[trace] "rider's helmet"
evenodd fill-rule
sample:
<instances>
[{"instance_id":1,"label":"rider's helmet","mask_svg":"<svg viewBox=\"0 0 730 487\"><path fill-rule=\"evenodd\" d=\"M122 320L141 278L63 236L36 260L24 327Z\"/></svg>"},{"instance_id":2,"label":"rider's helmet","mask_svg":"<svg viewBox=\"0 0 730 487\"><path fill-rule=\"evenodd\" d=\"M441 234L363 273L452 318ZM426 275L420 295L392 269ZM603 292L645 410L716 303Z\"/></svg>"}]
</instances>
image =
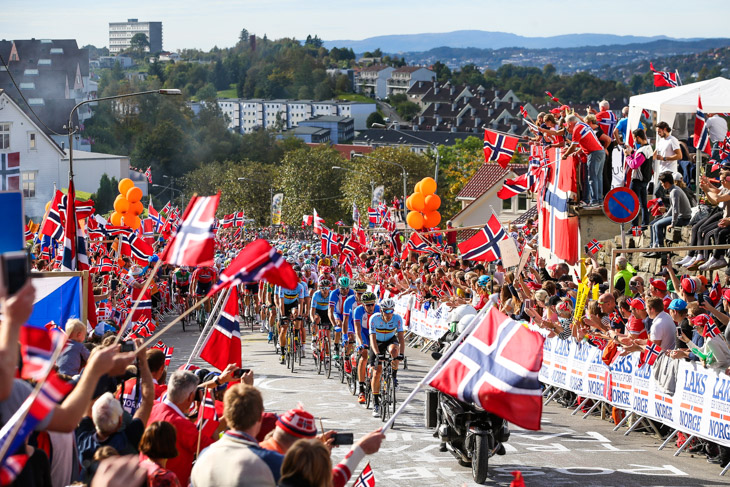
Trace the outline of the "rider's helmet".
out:
<instances>
[{"instance_id":1,"label":"rider's helmet","mask_svg":"<svg viewBox=\"0 0 730 487\"><path fill-rule=\"evenodd\" d=\"M367 291L367 284L361 281L357 281L354 285L354 291L357 292L363 292Z\"/></svg>"},{"instance_id":2,"label":"rider's helmet","mask_svg":"<svg viewBox=\"0 0 730 487\"><path fill-rule=\"evenodd\" d=\"M350 280L348 277L344 276L339 278L337 282L339 287L344 289L349 288L350 284Z\"/></svg>"},{"instance_id":3,"label":"rider's helmet","mask_svg":"<svg viewBox=\"0 0 730 487\"><path fill-rule=\"evenodd\" d=\"M318 284L319 288L325 289L329 289L331 285L331 281L328 279L324 277L322 277L321 279L320 277Z\"/></svg>"},{"instance_id":4,"label":"rider's helmet","mask_svg":"<svg viewBox=\"0 0 730 487\"><path fill-rule=\"evenodd\" d=\"M490 279L488 275L483 275L478 278L477 282L477 286L481 288L486 288L487 285Z\"/></svg>"},{"instance_id":5,"label":"rider's helmet","mask_svg":"<svg viewBox=\"0 0 730 487\"><path fill-rule=\"evenodd\" d=\"M391 298L385 298L381 300L380 305L382 311L387 313L388 312L393 312L395 307L395 301Z\"/></svg>"},{"instance_id":6,"label":"rider's helmet","mask_svg":"<svg viewBox=\"0 0 730 487\"><path fill-rule=\"evenodd\" d=\"M365 292L362 296L360 301L364 304L374 304L377 299L375 293L371 292Z\"/></svg>"}]
</instances>

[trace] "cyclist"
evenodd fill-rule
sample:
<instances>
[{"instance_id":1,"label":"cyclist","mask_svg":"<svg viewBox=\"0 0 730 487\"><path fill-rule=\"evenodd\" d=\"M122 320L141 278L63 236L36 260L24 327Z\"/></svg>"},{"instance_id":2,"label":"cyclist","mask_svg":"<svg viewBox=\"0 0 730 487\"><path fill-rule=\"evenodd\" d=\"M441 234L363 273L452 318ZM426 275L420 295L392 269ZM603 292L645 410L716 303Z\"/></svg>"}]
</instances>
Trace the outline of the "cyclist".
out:
<instances>
[{"instance_id":1,"label":"cyclist","mask_svg":"<svg viewBox=\"0 0 730 487\"><path fill-rule=\"evenodd\" d=\"M341 338L341 334L343 330L344 308L344 303L347 298L354 295L354 291L350 288L350 278L343 276L337 280L337 288L330 293L329 308L329 314L330 322L335 326L335 336L334 341L335 347L334 360L339 359L339 345Z\"/></svg>"},{"instance_id":2,"label":"cyclist","mask_svg":"<svg viewBox=\"0 0 730 487\"><path fill-rule=\"evenodd\" d=\"M328 308L329 310L329 298L331 282L327 279L323 278L319 280L318 287L320 288L312 295L309 316L312 322L315 326L326 330L328 336L332 326L329 317ZM317 340L317 327L313 331L312 341Z\"/></svg>"},{"instance_id":3,"label":"cyclist","mask_svg":"<svg viewBox=\"0 0 730 487\"><path fill-rule=\"evenodd\" d=\"M303 272L302 279L307 285L311 294L317 287L318 277L313 265L309 263L305 263L303 267Z\"/></svg>"},{"instance_id":4,"label":"cyclist","mask_svg":"<svg viewBox=\"0 0 730 487\"><path fill-rule=\"evenodd\" d=\"M366 367L369 345L369 321L374 314L382 312L380 307L376 302L377 298L374 292L365 292L361 298L362 304L356 307L353 313L353 321L355 338L359 355L358 362L358 371L359 393L358 402L363 405L366 401L365 392L366 371Z\"/></svg>"},{"instance_id":5,"label":"cyclist","mask_svg":"<svg viewBox=\"0 0 730 487\"><path fill-rule=\"evenodd\" d=\"M392 365L392 373L394 387L398 389L397 374L398 361L404 358L405 343L402 317L394 312L395 304L393 298L385 298L380 302L381 312L373 315L369 322L370 344L369 360L372 366L378 366L372 380L371 385L373 393L374 403L373 416L378 416L380 412L380 381L382 370L381 357L385 357L385 352L389 352L393 360Z\"/></svg>"},{"instance_id":6,"label":"cyclist","mask_svg":"<svg viewBox=\"0 0 730 487\"><path fill-rule=\"evenodd\" d=\"M259 295L259 290L260 286L258 281L253 283L246 283L244 286L244 291L243 295L244 299L244 309L246 314L250 313L249 312L249 307L253 298L254 311L254 315L255 321L259 321L260 306ZM263 332L263 325L262 330Z\"/></svg>"},{"instance_id":7,"label":"cyclist","mask_svg":"<svg viewBox=\"0 0 730 487\"><path fill-rule=\"evenodd\" d=\"M274 285L264 281L259 286L259 301L264 309L264 314L262 322L262 327L265 326L268 328L268 342L270 343L273 338L274 322L276 317L275 296L274 291L275 287Z\"/></svg>"},{"instance_id":8,"label":"cyclist","mask_svg":"<svg viewBox=\"0 0 730 487\"><path fill-rule=\"evenodd\" d=\"M285 352L286 342L286 334L288 326L288 319L291 318L294 323L294 329L301 332L302 340L301 346L305 346L305 337L303 331L303 327L300 326L300 318L303 308L305 300L308 296L308 291L306 286L300 279L297 285L294 289L285 289L280 286L278 295L279 299L280 323L279 341L282 351L280 361L283 365L286 360Z\"/></svg>"},{"instance_id":9,"label":"cyclist","mask_svg":"<svg viewBox=\"0 0 730 487\"><path fill-rule=\"evenodd\" d=\"M195 294L200 297L207 295L211 288L217 277L217 272L213 267L207 266L203 266L197 268L193 273L191 279L191 287L195 290ZM210 314L210 300L207 300L204 304L206 312Z\"/></svg>"},{"instance_id":10,"label":"cyclist","mask_svg":"<svg viewBox=\"0 0 730 487\"><path fill-rule=\"evenodd\" d=\"M191 275L186 265L178 268L173 272L172 279L175 290L178 297L178 301L182 300L186 303L185 307L187 310L188 297L190 285Z\"/></svg>"},{"instance_id":11,"label":"cyclist","mask_svg":"<svg viewBox=\"0 0 730 487\"><path fill-rule=\"evenodd\" d=\"M343 333L345 334L343 338L343 343L347 343L348 349L343 352L346 354L352 351L349 345L355 343L354 336L354 329L352 317L352 314L355 308L361 304L361 297L367 290L367 284L361 281L356 281L354 285L354 294L349 296L345 301L343 307ZM349 362L345 367L345 371L349 374Z\"/></svg>"}]
</instances>

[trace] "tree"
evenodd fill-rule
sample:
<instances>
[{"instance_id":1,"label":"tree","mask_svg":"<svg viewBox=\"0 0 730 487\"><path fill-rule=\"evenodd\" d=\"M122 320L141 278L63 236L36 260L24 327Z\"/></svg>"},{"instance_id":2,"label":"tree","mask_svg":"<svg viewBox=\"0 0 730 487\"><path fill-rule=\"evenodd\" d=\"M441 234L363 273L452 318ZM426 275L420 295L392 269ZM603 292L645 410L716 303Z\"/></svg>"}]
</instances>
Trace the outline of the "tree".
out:
<instances>
[{"instance_id":1,"label":"tree","mask_svg":"<svg viewBox=\"0 0 730 487\"><path fill-rule=\"evenodd\" d=\"M329 79L325 79L318 84L315 88L314 92L314 96L316 100L326 100L332 98L333 94L334 94Z\"/></svg>"},{"instance_id":2,"label":"tree","mask_svg":"<svg viewBox=\"0 0 730 487\"><path fill-rule=\"evenodd\" d=\"M461 140L456 140L453 146L439 146L440 162L439 193L442 203L440 211L443 219L450 218L461 210L460 204L455 198L480 167L484 164L483 141L477 137L471 136Z\"/></svg>"},{"instance_id":3,"label":"tree","mask_svg":"<svg viewBox=\"0 0 730 487\"><path fill-rule=\"evenodd\" d=\"M110 179L105 172L100 179L99 183L99 187L96 193L91 196L91 198L95 203L95 209L98 214L106 214L112 210L115 198L118 193L117 187L118 183L115 177Z\"/></svg>"},{"instance_id":4,"label":"tree","mask_svg":"<svg viewBox=\"0 0 730 487\"><path fill-rule=\"evenodd\" d=\"M208 83L197 91L196 95L199 100L206 100L210 101L214 103L217 97L217 91L215 86L211 83Z\"/></svg>"},{"instance_id":5,"label":"tree","mask_svg":"<svg viewBox=\"0 0 730 487\"><path fill-rule=\"evenodd\" d=\"M247 44L249 41L249 33L247 29L243 28L240 33L239 38L239 42L243 44Z\"/></svg>"},{"instance_id":6,"label":"tree","mask_svg":"<svg viewBox=\"0 0 730 487\"><path fill-rule=\"evenodd\" d=\"M142 33L138 33L133 35L130 41L130 50L139 57L143 56L145 51L149 49L150 45L146 34Z\"/></svg>"},{"instance_id":7,"label":"tree","mask_svg":"<svg viewBox=\"0 0 730 487\"><path fill-rule=\"evenodd\" d=\"M374 112L373 112L368 116L366 121L366 125L368 128L372 128L372 124L375 123L385 125L385 121L380 112L376 111Z\"/></svg>"}]
</instances>

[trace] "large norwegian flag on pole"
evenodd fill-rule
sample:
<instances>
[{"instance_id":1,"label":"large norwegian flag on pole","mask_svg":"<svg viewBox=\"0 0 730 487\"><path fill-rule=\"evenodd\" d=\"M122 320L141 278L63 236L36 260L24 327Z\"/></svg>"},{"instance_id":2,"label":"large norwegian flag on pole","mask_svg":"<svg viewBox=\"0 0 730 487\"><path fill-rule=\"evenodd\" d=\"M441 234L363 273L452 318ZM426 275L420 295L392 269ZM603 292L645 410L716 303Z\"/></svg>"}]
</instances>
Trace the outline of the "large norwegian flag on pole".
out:
<instances>
[{"instance_id":1,"label":"large norwegian flag on pole","mask_svg":"<svg viewBox=\"0 0 730 487\"><path fill-rule=\"evenodd\" d=\"M516 151L519 139L505 134L490 131L485 129L484 142L485 162L496 161L502 168L506 168Z\"/></svg>"},{"instance_id":2,"label":"large norwegian flag on pole","mask_svg":"<svg viewBox=\"0 0 730 487\"><path fill-rule=\"evenodd\" d=\"M338 243L337 234L325 226L322 226L321 233L321 248L322 254L327 255L335 255L340 253L340 248Z\"/></svg>"},{"instance_id":3,"label":"large norwegian flag on pole","mask_svg":"<svg viewBox=\"0 0 730 487\"><path fill-rule=\"evenodd\" d=\"M62 270L67 271L83 271L89 269L89 263L86 251L86 243L84 234L79 225L76 215L76 205L74 183L72 179L69 183L68 193L64 199L66 200L66 212L64 244L62 266Z\"/></svg>"},{"instance_id":4,"label":"large norwegian flag on pole","mask_svg":"<svg viewBox=\"0 0 730 487\"><path fill-rule=\"evenodd\" d=\"M507 179L504 181L503 186L497 193L498 198L503 199L509 199L527 191L530 186L528 179L528 174L527 172L513 179Z\"/></svg>"},{"instance_id":5,"label":"large norwegian flag on pole","mask_svg":"<svg viewBox=\"0 0 730 487\"><path fill-rule=\"evenodd\" d=\"M179 229L165 249L161 257L162 262L174 265L201 266L214 266L214 257L215 235L211 230L215 217L215 213L219 203L220 191L216 195L207 197L193 196L183 215L182 222Z\"/></svg>"},{"instance_id":6,"label":"large norwegian flag on pole","mask_svg":"<svg viewBox=\"0 0 730 487\"><path fill-rule=\"evenodd\" d=\"M680 80L677 71L673 73L665 71L658 71L654 69L653 65L650 61L650 68L653 73L654 79L654 87L676 87L680 85Z\"/></svg>"},{"instance_id":7,"label":"large norwegian flag on pole","mask_svg":"<svg viewBox=\"0 0 730 487\"><path fill-rule=\"evenodd\" d=\"M238 310L239 302L237 286L232 286L218 320L202 347L199 357L220 370L225 369L228 364L235 363L240 369L241 365L241 347L240 328L238 318Z\"/></svg>"},{"instance_id":8,"label":"large norwegian flag on pole","mask_svg":"<svg viewBox=\"0 0 730 487\"><path fill-rule=\"evenodd\" d=\"M698 95L698 105L696 113L694 129L694 147L699 150L708 154L712 153L711 143L706 123L707 119L707 116L703 109L700 95Z\"/></svg>"},{"instance_id":9,"label":"large norwegian flag on pole","mask_svg":"<svg viewBox=\"0 0 730 487\"><path fill-rule=\"evenodd\" d=\"M563 260L572 265L578 261L579 253L578 242L579 238L578 217L569 215L569 203L575 200L577 192L576 169L576 161L573 155L563 160L559 149L549 149L549 162L545 167L544 181L542 185L541 207L538 213L538 219L540 231L540 245L547 249L559 259Z\"/></svg>"},{"instance_id":10,"label":"large norwegian flag on pole","mask_svg":"<svg viewBox=\"0 0 730 487\"><path fill-rule=\"evenodd\" d=\"M467 240L458 244L462 259L481 261L494 261L501 258L501 254L498 243L509 238L501 223L494 214L490 218L487 223L478 233Z\"/></svg>"},{"instance_id":11,"label":"large norwegian flag on pole","mask_svg":"<svg viewBox=\"0 0 730 487\"><path fill-rule=\"evenodd\" d=\"M520 427L531 430L539 430L542 410L541 385L537 377L542 364L543 337L498 311L495 307L491 307L481 321L429 381L429 385L462 401L473 403Z\"/></svg>"}]
</instances>

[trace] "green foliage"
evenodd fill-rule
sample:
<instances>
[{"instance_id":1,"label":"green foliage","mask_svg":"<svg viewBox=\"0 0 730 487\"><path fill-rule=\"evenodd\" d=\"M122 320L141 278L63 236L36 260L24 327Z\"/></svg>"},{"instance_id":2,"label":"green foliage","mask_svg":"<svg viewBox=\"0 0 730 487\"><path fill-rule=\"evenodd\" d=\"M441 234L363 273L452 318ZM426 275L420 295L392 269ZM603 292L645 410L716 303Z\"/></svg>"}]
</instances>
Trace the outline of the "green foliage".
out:
<instances>
[{"instance_id":1,"label":"green foliage","mask_svg":"<svg viewBox=\"0 0 730 487\"><path fill-rule=\"evenodd\" d=\"M396 110L399 115L406 120L410 121L414 116L418 114L421 110L419 105L408 100L407 95L403 94L396 94L389 97L388 101Z\"/></svg>"},{"instance_id":2,"label":"green foliage","mask_svg":"<svg viewBox=\"0 0 730 487\"><path fill-rule=\"evenodd\" d=\"M118 181L113 176L111 180L105 172L100 179L99 183L99 187L95 194L90 197L95 203L95 209L98 214L105 214L111 211L113 208L114 201L118 192Z\"/></svg>"},{"instance_id":3,"label":"green foliage","mask_svg":"<svg viewBox=\"0 0 730 487\"><path fill-rule=\"evenodd\" d=\"M375 123L385 125L385 121L382 115L377 111L375 111L368 116L366 122L366 127L371 128L373 123Z\"/></svg>"},{"instance_id":4,"label":"green foliage","mask_svg":"<svg viewBox=\"0 0 730 487\"><path fill-rule=\"evenodd\" d=\"M477 137L471 136L463 140L457 140L453 146L439 146L440 162L439 187L437 192L441 198L442 203L440 211L444 220L450 218L461 210L461 204L455 198L480 167L484 164L483 141Z\"/></svg>"}]
</instances>

